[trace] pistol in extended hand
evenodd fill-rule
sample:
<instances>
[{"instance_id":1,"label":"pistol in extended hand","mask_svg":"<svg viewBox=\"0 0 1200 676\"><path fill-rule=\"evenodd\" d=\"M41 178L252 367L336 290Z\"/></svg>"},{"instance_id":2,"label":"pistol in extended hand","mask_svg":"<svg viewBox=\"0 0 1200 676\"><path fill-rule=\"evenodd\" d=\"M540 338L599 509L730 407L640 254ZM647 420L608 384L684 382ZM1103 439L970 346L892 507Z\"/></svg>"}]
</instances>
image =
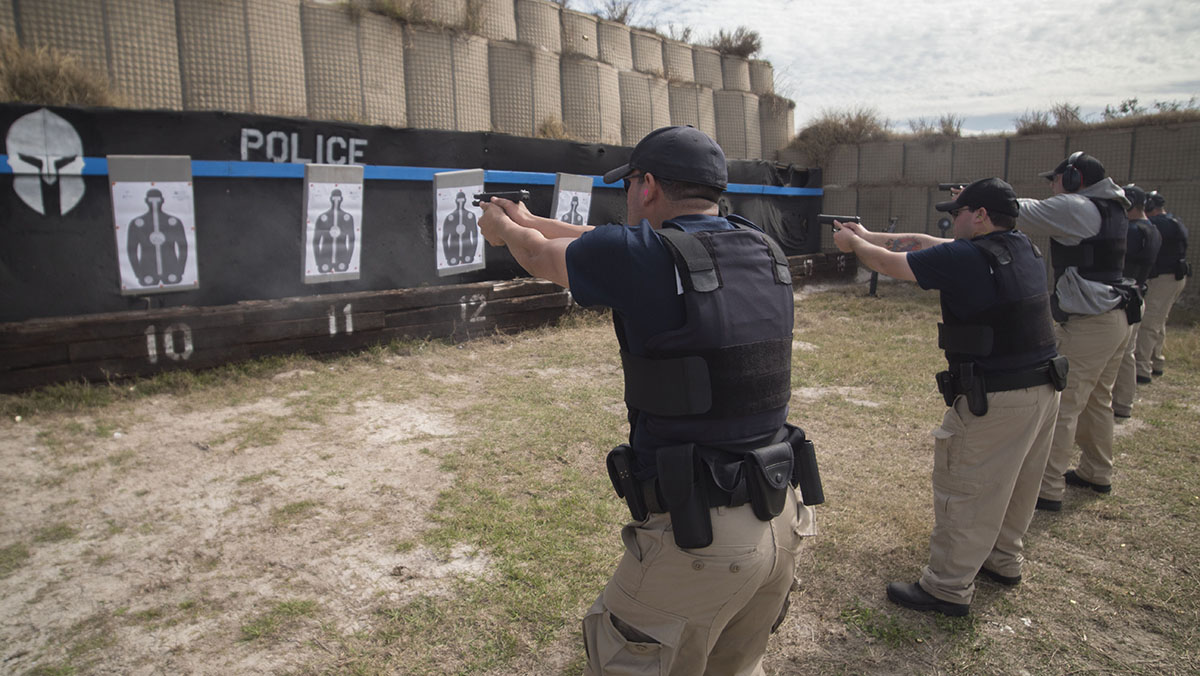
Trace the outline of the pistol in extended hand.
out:
<instances>
[{"instance_id":1,"label":"pistol in extended hand","mask_svg":"<svg viewBox=\"0 0 1200 676\"><path fill-rule=\"evenodd\" d=\"M475 193L473 197L473 206L479 206L481 202L490 202L493 197L500 197L515 202L521 202L529 200L530 194L528 190L522 190L502 192L489 192Z\"/></svg>"},{"instance_id":2,"label":"pistol in extended hand","mask_svg":"<svg viewBox=\"0 0 1200 676\"><path fill-rule=\"evenodd\" d=\"M818 214L817 218L820 225L829 225L832 227L835 220L841 222L850 222L861 223L861 216L848 216L824 214Z\"/></svg>"},{"instance_id":3,"label":"pistol in extended hand","mask_svg":"<svg viewBox=\"0 0 1200 676\"><path fill-rule=\"evenodd\" d=\"M938 183L938 191L944 191L961 190L967 186L970 182L952 182L948 183Z\"/></svg>"}]
</instances>

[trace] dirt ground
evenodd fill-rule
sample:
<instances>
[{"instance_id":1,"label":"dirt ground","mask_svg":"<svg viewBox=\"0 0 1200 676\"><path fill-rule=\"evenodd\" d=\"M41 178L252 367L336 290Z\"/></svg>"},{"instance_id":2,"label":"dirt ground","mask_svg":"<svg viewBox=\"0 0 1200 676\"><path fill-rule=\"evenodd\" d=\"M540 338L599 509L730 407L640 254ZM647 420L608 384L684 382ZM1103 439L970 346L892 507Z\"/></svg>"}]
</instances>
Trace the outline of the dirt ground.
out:
<instances>
[{"instance_id":1,"label":"dirt ground","mask_svg":"<svg viewBox=\"0 0 1200 676\"><path fill-rule=\"evenodd\" d=\"M463 547L444 561L423 548L397 547L418 535L437 494L451 482L428 456L457 432L440 403L394 404L368 399L349 403L325 425L282 433L275 444L240 449L236 428L246 420L285 418L294 412L277 398L200 408L166 395L139 402L104 422L86 416L50 416L33 423L6 421L0 428L4 542L24 533L38 533L27 562L0 583L0 637L4 673L18 673L33 668L36 656L65 659L110 642L123 648L89 669L89 673L271 673L305 661L307 650L271 649L241 641L242 627L261 611L261 598L319 598L331 615L347 619L346 633L382 595L394 601L433 590L454 575L480 575L487 567L487 557ZM295 372L277 375L302 381L311 373Z\"/></svg>"}]
</instances>

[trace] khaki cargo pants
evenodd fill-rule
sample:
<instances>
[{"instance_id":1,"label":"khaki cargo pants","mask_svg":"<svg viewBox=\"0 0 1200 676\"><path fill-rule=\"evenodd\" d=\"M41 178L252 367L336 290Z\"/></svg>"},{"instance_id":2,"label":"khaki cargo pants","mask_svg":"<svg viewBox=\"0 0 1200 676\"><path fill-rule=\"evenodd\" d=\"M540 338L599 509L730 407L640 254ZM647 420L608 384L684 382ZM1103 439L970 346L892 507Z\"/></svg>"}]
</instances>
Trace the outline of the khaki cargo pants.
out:
<instances>
[{"instance_id":1,"label":"khaki cargo pants","mask_svg":"<svg viewBox=\"0 0 1200 676\"><path fill-rule=\"evenodd\" d=\"M813 509L801 504L790 487L784 511L770 523L757 520L749 504L737 507L718 507L710 510L714 540L709 547L688 550L676 547L669 514L653 514L644 522L627 524L621 531L626 553L608 584L582 621L588 663L586 673L595 676L698 676L702 674L729 676L754 676L763 674L761 663L772 626L779 620L794 579L796 557L802 536L814 534Z\"/></svg>"},{"instance_id":2,"label":"khaki cargo pants","mask_svg":"<svg viewBox=\"0 0 1200 676\"><path fill-rule=\"evenodd\" d=\"M1062 501L1066 486L1063 475L1070 465L1075 445L1080 447L1081 453L1076 469L1078 476L1090 482L1107 485L1111 483L1113 462L1113 417L1112 392L1130 336L1129 326L1124 309L1115 309L1098 315L1088 316L1071 316L1068 321L1056 325L1055 332L1058 352L1069 359L1067 386L1063 392L1050 453L1038 496L1048 500ZM1144 321L1139 328L1139 337L1147 327Z\"/></svg>"},{"instance_id":3,"label":"khaki cargo pants","mask_svg":"<svg viewBox=\"0 0 1200 676\"><path fill-rule=\"evenodd\" d=\"M1144 315L1136 346L1136 363L1137 375L1144 377L1151 377L1153 371L1163 371L1165 367L1165 346L1166 324L1170 311L1185 287L1188 279L1176 280L1172 274L1163 274L1147 281Z\"/></svg>"},{"instance_id":4,"label":"khaki cargo pants","mask_svg":"<svg viewBox=\"0 0 1200 676\"><path fill-rule=\"evenodd\" d=\"M930 542L930 557L919 582L923 590L944 601L970 604L975 589L974 579L981 566L1005 576L1020 576L1023 560L1023 538L1034 513L1041 478L1049 452L1060 396L1050 384L988 394L989 411L979 418L969 411L966 398L960 394L944 416L942 425L933 431L935 442L934 470L932 475L935 523Z\"/></svg>"}]
</instances>

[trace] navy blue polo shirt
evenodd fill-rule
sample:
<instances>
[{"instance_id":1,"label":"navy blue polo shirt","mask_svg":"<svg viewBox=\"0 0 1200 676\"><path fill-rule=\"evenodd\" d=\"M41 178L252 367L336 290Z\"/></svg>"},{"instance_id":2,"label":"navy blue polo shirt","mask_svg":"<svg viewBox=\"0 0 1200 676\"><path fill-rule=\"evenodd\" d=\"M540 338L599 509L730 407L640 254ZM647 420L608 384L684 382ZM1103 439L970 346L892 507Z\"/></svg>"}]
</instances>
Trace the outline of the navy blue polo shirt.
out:
<instances>
[{"instance_id":1,"label":"navy blue polo shirt","mask_svg":"<svg viewBox=\"0 0 1200 676\"><path fill-rule=\"evenodd\" d=\"M645 341L654 335L682 327L685 322L685 308L672 254L648 222L644 218L638 226L604 225L585 233L569 245L566 251L566 263L571 292L576 302L585 307L598 306L608 307L620 315L632 355L645 355ZM734 226L721 216L687 215L670 220L687 232L733 230Z\"/></svg>"},{"instance_id":2,"label":"navy blue polo shirt","mask_svg":"<svg viewBox=\"0 0 1200 676\"><path fill-rule=\"evenodd\" d=\"M967 240L955 240L932 247L907 253L907 261L921 289L940 291L948 308L958 317L971 317L996 303L996 286L991 277L990 264L985 255Z\"/></svg>"}]
</instances>

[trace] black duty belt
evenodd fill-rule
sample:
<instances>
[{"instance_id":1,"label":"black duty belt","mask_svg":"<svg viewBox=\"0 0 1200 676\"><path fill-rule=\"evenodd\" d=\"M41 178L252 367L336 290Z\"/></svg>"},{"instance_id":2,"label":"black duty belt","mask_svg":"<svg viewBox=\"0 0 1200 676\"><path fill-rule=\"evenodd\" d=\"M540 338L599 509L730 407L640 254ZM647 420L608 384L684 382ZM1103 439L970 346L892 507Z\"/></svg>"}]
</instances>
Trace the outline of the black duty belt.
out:
<instances>
[{"instance_id":1,"label":"black duty belt","mask_svg":"<svg viewBox=\"0 0 1200 676\"><path fill-rule=\"evenodd\" d=\"M1018 373L990 373L985 375L985 391L990 392L1007 391L1032 387L1052 383L1049 366L1045 365L1036 369Z\"/></svg>"},{"instance_id":2,"label":"black duty belt","mask_svg":"<svg viewBox=\"0 0 1200 676\"><path fill-rule=\"evenodd\" d=\"M704 477L702 481L707 497L707 503L709 507L736 507L749 503L749 498L744 478L740 479L732 492L721 489L708 477ZM651 513L669 513L669 506L659 490L658 479L654 478L638 481L638 489L644 497L646 508Z\"/></svg>"}]
</instances>

